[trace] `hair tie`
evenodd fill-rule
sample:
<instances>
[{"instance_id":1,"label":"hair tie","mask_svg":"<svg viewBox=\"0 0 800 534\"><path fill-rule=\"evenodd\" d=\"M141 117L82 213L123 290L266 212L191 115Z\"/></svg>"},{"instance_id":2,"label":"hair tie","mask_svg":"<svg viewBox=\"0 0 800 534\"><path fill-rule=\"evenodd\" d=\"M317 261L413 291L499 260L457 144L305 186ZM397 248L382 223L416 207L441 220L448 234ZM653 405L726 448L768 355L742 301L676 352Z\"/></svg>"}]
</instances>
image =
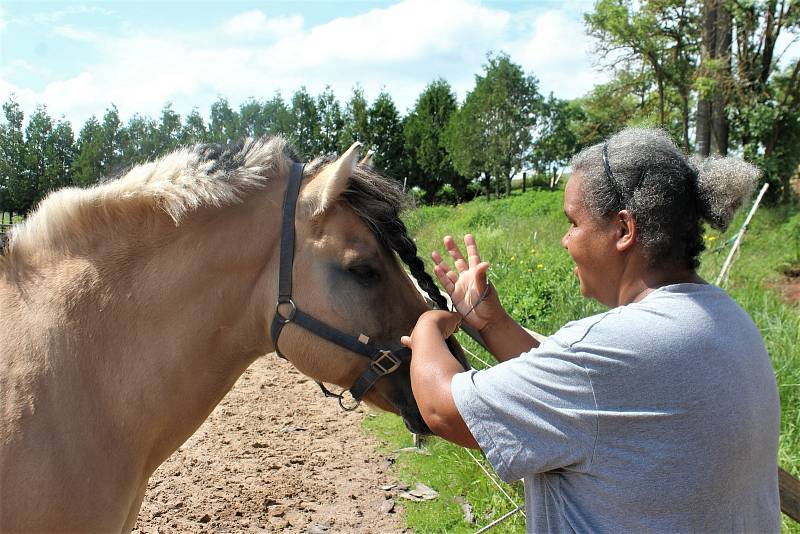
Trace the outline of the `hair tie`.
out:
<instances>
[{"instance_id":1,"label":"hair tie","mask_svg":"<svg viewBox=\"0 0 800 534\"><path fill-rule=\"evenodd\" d=\"M623 203L624 198L618 184L617 183L612 172L608 158L608 143L604 142L602 149L602 157L604 169L606 174L612 185L612 186L616 193L619 200Z\"/></svg>"}]
</instances>

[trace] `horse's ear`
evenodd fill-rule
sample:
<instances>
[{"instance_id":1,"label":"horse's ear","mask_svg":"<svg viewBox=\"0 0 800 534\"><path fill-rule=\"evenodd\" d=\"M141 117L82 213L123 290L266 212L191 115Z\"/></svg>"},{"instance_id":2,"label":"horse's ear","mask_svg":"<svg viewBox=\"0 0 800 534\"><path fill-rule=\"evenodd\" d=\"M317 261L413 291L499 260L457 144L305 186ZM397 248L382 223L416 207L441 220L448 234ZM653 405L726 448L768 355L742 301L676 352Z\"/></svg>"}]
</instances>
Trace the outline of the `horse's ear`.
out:
<instances>
[{"instance_id":1,"label":"horse's ear","mask_svg":"<svg viewBox=\"0 0 800 534\"><path fill-rule=\"evenodd\" d=\"M375 153L374 151L370 149L364 157L359 163L370 168L374 167L374 157Z\"/></svg>"},{"instance_id":2,"label":"horse's ear","mask_svg":"<svg viewBox=\"0 0 800 534\"><path fill-rule=\"evenodd\" d=\"M302 191L300 199L307 215L313 217L319 215L331 206L347 187L349 180L353 173L357 162L357 157L362 144L358 142L354 142L349 149L342 154L337 160L323 168Z\"/></svg>"}]
</instances>

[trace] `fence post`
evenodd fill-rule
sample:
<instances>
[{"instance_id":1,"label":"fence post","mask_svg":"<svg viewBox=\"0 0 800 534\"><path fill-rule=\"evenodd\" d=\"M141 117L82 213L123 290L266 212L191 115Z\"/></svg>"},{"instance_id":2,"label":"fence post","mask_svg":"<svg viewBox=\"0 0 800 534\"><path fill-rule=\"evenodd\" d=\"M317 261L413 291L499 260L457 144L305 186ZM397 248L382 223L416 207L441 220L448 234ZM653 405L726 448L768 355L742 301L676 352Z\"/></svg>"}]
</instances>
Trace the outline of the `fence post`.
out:
<instances>
[{"instance_id":1,"label":"fence post","mask_svg":"<svg viewBox=\"0 0 800 534\"><path fill-rule=\"evenodd\" d=\"M781 510L787 516L800 523L800 480L795 478L783 469L779 468L778 471L780 500Z\"/></svg>"},{"instance_id":2,"label":"fence post","mask_svg":"<svg viewBox=\"0 0 800 534\"><path fill-rule=\"evenodd\" d=\"M523 172L522 175L522 192L525 193L526 191L526 172Z\"/></svg>"}]
</instances>

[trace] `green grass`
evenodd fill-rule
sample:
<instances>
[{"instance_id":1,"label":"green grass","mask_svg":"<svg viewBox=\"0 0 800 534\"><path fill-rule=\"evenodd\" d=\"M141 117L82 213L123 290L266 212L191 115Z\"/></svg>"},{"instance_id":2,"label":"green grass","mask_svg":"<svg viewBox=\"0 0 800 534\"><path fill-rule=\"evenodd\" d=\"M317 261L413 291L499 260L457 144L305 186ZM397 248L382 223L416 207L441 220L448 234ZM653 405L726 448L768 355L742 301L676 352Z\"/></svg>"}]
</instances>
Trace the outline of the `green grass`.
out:
<instances>
[{"instance_id":1,"label":"green grass","mask_svg":"<svg viewBox=\"0 0 800 534\"><path fill-rule=\"evenodd\" d=\"M463 233L470 232L476 236L483 258L492 262L489 274L510 313L522 324L544 334L551 334L568 321L600 312L604 307L581 297L571 261L559 242L567 227L562 208L563 191L536 190L488 203L482 199L454 207L422 207L407 214L405 218L409 230L416 240L421 256L427 259L431 250L442 249L441 237L450 233L459 243ZM800 477L800 312L800 305L787 303L773 285L790 268L800 266L800 212L795 208L760 208L751 223L725 286L731 295L752 317L763 333L776 373L782 408L779 462L784 469ZM472 532L513 508L463 449L431 437L427 443L431 456L402 453L396 463L398 476L408 483L423 482L440 492L440 498L434 501L408 504L406 516L409 526L416 532ZM744 220L745 212L740 214L725 234L710 230L706 235L707 251L703 254L700 274L711 283L715 280L728 250L713 250L734 235ZM411 437L396 416L379 415L367 419L365 426L393 450L411 445ZM525 522L519 513L492 532L520 532ZM464 524L460 501L456 498L463 498L473 507L476 525ZM469 338L460 334L462 344L486 362L494 361ZM519 504L523 501L521 486L503 486ZM784 532L800 534L800 525L784 517ZM485 367L481 362L472 361L477 368Z\"/></svg>"}]
</instances>

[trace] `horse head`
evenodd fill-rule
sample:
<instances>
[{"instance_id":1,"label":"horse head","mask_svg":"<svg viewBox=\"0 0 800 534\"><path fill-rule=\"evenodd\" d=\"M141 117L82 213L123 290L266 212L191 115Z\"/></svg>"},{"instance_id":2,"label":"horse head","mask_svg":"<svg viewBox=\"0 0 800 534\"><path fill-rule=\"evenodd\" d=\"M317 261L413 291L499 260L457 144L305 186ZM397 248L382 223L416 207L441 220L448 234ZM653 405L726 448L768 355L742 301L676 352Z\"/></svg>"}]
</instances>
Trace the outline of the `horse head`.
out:
<instances>
[{"instance_id":1,"label":"horse head","mask_svg":"<svg viewBox=\"0 0 800 534\"><path fill-rule=\"evenodd\" d=\"M285 211L283 224L294 224L294 244L286 245L287 235L284 228L282 248L292 247L293 261L282 258L279 270L291 269L293 281L276 306L276 317L273 321L273 343L287 359L303 373L319 381L338 385L378 407L401 415L409 430L425 434L430 431L421 417L411 390L409 371L410 353L399 344L400 337L411 331L417 319L428 307L407 274L401 261L407 265L418 282L436 301L444 302L416 254L416 247L399 216L404 196L399 183L381 175L373 169L368 155L361 163L356 162L360 145L356 143L336 160L318 159L308 165L302 175L295 216ZM449 340L450 346L464 367L468 365L457 342ZM305 324L294 318L295 314L313 317ZM285 207L291 211L293 199L287 196ZM371 348L362 351L359 342ZM324 335L331 329L338 333ZM384 374L389 366L395 368Z\"/></svg>"}]
</instances>

